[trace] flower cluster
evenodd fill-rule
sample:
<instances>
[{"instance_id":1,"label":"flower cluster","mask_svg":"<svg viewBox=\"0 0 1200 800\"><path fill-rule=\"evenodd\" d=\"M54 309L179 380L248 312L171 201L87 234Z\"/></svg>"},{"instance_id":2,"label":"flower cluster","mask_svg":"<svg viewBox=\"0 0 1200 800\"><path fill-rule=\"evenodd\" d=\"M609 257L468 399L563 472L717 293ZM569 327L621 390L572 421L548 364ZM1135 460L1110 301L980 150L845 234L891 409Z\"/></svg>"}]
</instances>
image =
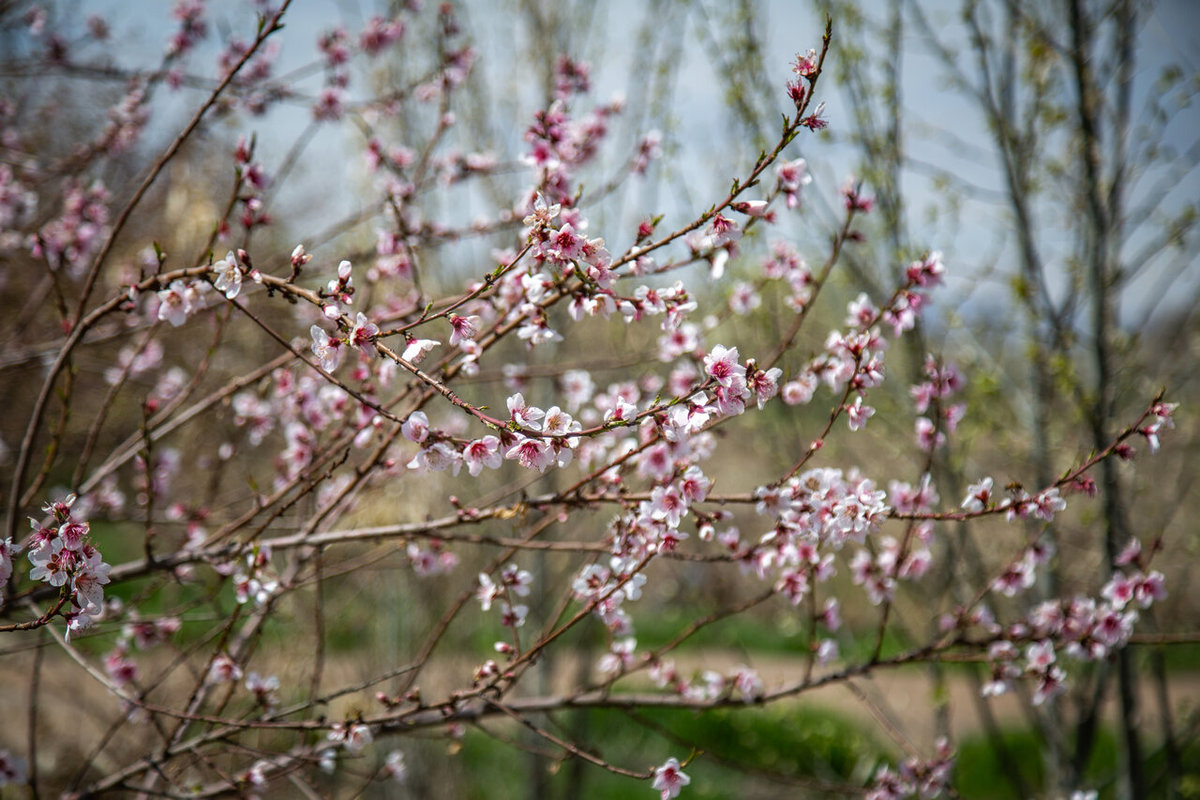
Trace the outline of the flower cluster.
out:
<instances>
[{"instance_id":1,"label":"flower cluster","mask_svg":"<svg viewBox=\"0 0 1200 800\"><path fill-rule=\"evenodd\" d=\"M110 565L104 562L91 537L90 523L74 516L71 510L77 497L70 495L66 499L47 504L42 510L52 518L47 526L31 518L32 533L27 541L28 558L33 566L29 573L30 580L45 582L60 589L60 597L69 604L64 612L68 625L68 635L85 630L104 612L104 585L109 583ZM7 578L12 572L11 555L13 548L10 539L4 545L0 560L0 571Z\"/></svg>"},{"instance_id":2,"label":"flower cluster","mask_svg":"<svg viewBox=\"0 0 1200 800\"><path fill-rule=\"evenodd\" d=\"M934 757L928 760L911 757L907 759L895 770L887 766L880 767L866 796L870 800L898 800L912 797L927 798L939 796L948 788L955 760L954 751L944 738L936 741Z\"/></svg>"}]
</instances>

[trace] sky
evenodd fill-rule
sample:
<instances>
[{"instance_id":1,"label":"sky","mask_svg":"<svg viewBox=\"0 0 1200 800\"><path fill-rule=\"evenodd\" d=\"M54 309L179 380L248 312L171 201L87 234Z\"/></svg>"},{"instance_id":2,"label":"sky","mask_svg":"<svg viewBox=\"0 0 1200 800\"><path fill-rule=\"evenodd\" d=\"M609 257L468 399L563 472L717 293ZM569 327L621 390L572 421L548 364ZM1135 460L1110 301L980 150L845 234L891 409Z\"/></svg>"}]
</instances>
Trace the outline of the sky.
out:
<instances>
[{"instance_id":1,"label":"sky","mask_svg":"<svg viewBox=\"0 0 1200 800\"><path fill-rule=\"evenodd\" d=\"M914 239L947 253L962 296L955 301L964 309L991 302L970 291L989 264L1010 261L1013 254L1005 242L1002 206L966 198L957 214L946 214L946 201L929 176L929 164L988 194L1003 187L995 156L973 145L988 140L981 117L939 75L940 68L911 26L904 42L902 91L907 110L906 142L916 166L903 177ZM702 17L717 25L722 4L705 1L687 20L671 107L665 112L675 165L659 191L636 194L633 199L681 221L707 207L747 165L750 155L730 144L731 124L713 66L711 45L699 31ZM539 98L524 55L535 50L516 26L518 0L459 3L499 109L522 115L498 136L518 148L518 136ZM344 215L364 203L356 142L339 129L320 131L305 157L287 216L303 231ZM637 31L649 11L671 10L663 25L679 21L678 4L658 4L645 0L610 0L594 6L590 27L578 39L583 57L592 62L596 98L635 96L648 76L630 74L637 61ZM1164 0L1143 16L1135 94L1153 91L1153 80L1168 62L1178 63L1194 77L1200 72L1200 4L1191 0ZM764 37L763 63L768 79L779 87L776 115L787 110L783 89L796 51L818 46L823 21L808 2L766 0L754 7L761 15L758 33ZM120 0L82 0L82 8L112 20L116 47L107 55L127 66L154 64L172 27L167 3ZM298 0L288 14L277 71L283 74L313 61L316 37L339 19L355 32L376 6L366 0ZM828 227L835 189L855 169L855 152L834 137L795 144L788 156L806 155L815 176L813 212ZM1149 270L1125 308L1125 323L1134 325L1167 294L1189 300L1200 293L1200 268L1193 262L1174 283L1166 283L1167 270ZM308 109L293 106L253 125L268 171L310 119ZM1194 107L1180 112L1167 127L1166 143L1181 151L1199 146L1200 110ZM1179 178L1165 176L1152 182L1157 191L1166 191L1170 208L1200 201L1200 186L1194 171ZM927 0L921 4L937 30L953 43L962 33L957 21L957 1ZM248 33L249 4L215 1L209 4L218 34L237 28ZM848 124L849 109L829 74L820 90L834 132ZM200 96L182 91L159 125L179 125ZM212 40L194 55L194 67L210 69L217 45ZM887 9L881 1L860 4L868 20ZM602 217L597 223L629 224ZM303 199L317 194L320 204Z\"/></svg>"}]
</instances>

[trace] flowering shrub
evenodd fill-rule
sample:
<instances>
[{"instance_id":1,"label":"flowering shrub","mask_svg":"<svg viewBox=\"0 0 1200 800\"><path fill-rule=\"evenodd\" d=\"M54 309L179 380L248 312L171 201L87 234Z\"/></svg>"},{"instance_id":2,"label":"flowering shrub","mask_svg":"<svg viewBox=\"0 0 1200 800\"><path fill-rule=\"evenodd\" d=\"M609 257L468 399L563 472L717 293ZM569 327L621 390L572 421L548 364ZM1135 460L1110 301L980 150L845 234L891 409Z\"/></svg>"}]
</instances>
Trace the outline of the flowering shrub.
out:
<instances>
[{"instance_id":1,"label":"flowering shrub","mask_svg":"<svg viewBox=\"0 0 1200 800\"><path fill-rule=\"evenodd\" d=\"M33 297L5 369L33 366L18 413L5 422L7 517L0 548L5 655L38 643L38 670L78 672L108 728L64 778L40 776L13 738L0 753L0 782L62 781L62 790L89 796L122 791L206 796L279 792L329 773L343 786L408 779L414 767L404 742L432 732L453 740L501 719L521 724L545 750L629 777L665 799L686 793L699 752L676 748L653 763L620 763L544 721L549 712L592 708L709 710L775 704L817 688L906 665L952 659L983 660L991 671L985 695L1028 690L1039 705L1063 690L1076 663L1102 661L1131 640L1140 614L1166 595L1154 542L1130 541L1112 572L1078 595L1034 596L1041 568L1053 555L1040 533L1072 504L1093 502L1092 470L1105 459L1132 459L1138 442L1156 451L1176 408L1158 395L1099 451L1063 461L1057 481L1028 489L979 474L962 498L941 496L930 469L964 422L966 375L931 355L912 389L905 445L922 468L899 476L878 463L829 464L822 449L834 438L878 436L893 344L918 326L948 268L933 249L896 268L889 297L856 296L832 331L815 333L836 267L874 201L853 179L841 189L841 223L826 251L801 255L786 231L806 222L810 174L792 143L829 125L817 93L831 39L799 55L778 99L787 110L778 139L702 212L670 230L651 207L636 228L596 231L589 213L606 191L588 180L621 104L592 102L587 64L560 58L550 101L525 122L520 153L463 153L448 143L476 60L449 4L325 32L317 44L321 85L309 95L276 74L273 59L290 3L264 4L254 36L230 35L210 76L188 57L212 32L203 1L179 0L161 68L135 73L99 131L60 164L50 162L17 103L0 101L5 148L15 156L0 168L0 248L27 272L8 275L11 295ZM135 223L185 146L220 119L238 120L302 102L316 126L356 123L365 133L375 245L365 253L311 239L280 244L274 217L278 182L253 136L240 138L223 167L234 186L198 256L165 250ZM681 664L688 640L708 625L770 605L790 610L809 635L785 681L768 681L748 664L725 670ZM951 529L985 519L1021 524L1020 542L957 601L935 586ZM142 145L157 98L185 86L205 93L192 118L136 181L109 186L107 164ZM861 791L874 798L939 795L952 779L954 748L947 742L878 767ZM639 641L639 625L666 602L681 567L701 586L727 580L745 596L704 611L651 647ZM434 37L436 60L419 81L357 100L354 65L419 47L417 28ZM83 71L74 40L104 40L106 23L89 19L86 34L55 26L33 5L21 19L31 43L26 63ZM753 475L730 468L759 419L812 407L824 409L802 440L764 443L787 467L752 458ZM353 637L382 635L378 619L406 630L384 664L352 676L330 667L333 630L354 625ZM495 178L516 165L526 186L471 224L443 210L442 195ZM581 631L602 637L602 651L562 689L538 679L538 663L576 645ZM884 648L909 590L935 597L937 627L898 649ZM617 182L645 179L659 154L659 135L647 132L632 148ZM448 243L476 240L493 249L448 278L433 273ZM842 609L865 605L864 652L846 654ZM430 126L395 142L384 132L409 111ZM774 322L761 336L735 323L768 307ZM634 357L611 366L611 341ZM335 603L332 591L380 595ZM39 751L69 748L65 741L39 739ZM461 630L497 635L485 648Z\"/></svg>"}]
</instances>

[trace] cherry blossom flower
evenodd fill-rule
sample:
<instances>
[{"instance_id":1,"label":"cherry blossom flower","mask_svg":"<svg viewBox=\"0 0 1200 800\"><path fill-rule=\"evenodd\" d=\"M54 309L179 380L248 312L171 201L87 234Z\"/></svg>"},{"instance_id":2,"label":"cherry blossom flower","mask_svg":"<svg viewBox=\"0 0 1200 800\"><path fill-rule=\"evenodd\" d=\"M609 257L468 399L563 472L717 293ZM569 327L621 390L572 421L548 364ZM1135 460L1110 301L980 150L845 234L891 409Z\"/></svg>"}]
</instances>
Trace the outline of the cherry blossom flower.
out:
<instances>
[{"instance_id":1,"label":"cherry blossom flower","mask_svg":"<svg viewBox=\"0 0 1200 800\"><path fill-rule=\"evenodd\" d=\"M832 639L821 639L818 645L816 655L817 663L823 666L836 660L839 656L839 647L837 642Z\"/></svg>"},{"instance_id":2,"label":"cherry blossom flower","mask_svg":"<svg viewBox=\"0 0 1200 800\"><path fill-rule=\"evenodd\" d=\"M1134 599L1141 608L1149 608L1152 603L1164 601L1168 595L1165 586L1165 578L1160 571L1152 571L1147 575L1141 578L1137 582L1134 595Z\"/></svg>"},{"instance_id":3,"label":"cherry blossom flower","mask_svg":"<svg viewBox=\"0 0 1200 800\"><path fill-rule=\"evenodd\" d=\"M310 333L312 340L311 348L314 355L318 360L323 370L330 372L336 370L340 362L342 341L336 337L332 337L319 326L314 324L310 328Z\"/></svg>"},{"instance_id":4,"label":"cherry blossom flower","mask_svg":"<svg viewBox=\"0 0 1200 800\"><path fill-rule=\"evenodd\" d=\"M87 524L72 520L70 520L61 525L58 530L58 536L61 538L64 548L68 550L78 551L82 549L85 539L89 533L89 528Z\"/></svg>"},{"instance_id":5,"label":"cherry blossom flower","mask_svg":"<svg viewBox=\"0 0 1200 800\"><path fill-rule=\"evenodd\" d=\"M312 108L313 118L318 121L332 121L341 118L345 111L343 99L345 94L338 87L327 87L319 93L317 101Z\"/></svg>"},{"instance_id":6,"label":"cherry blossom flower","mask_svg":"<svg viewBox=\"0 0 1200 800\"><path fill-rule=\"evenodd\" d=\"M377 325L369 320L363 312L357 312L356 321L349 334L349 343L360 350L371 359L377 353L373 343L379 333L379 329Z\"/></svg>"},{"instance_id":7,"label":"cherry blossom flower","mask_svg":"<svg viewBox=\"0 0 1200 800\"><path fill-rule=\"evenodd\" d=\"M1042 672L1048 669L1056 660L1053 643L1049 641L1041 641L1030 644L1026 650L1026 669L1033 671Z\"/></svg>"},{"instance_id":8,"label":"cherry blossom flower","mask_svg":"<svg viewBox=\"0 0 1200 800\"><path fill-rule=\"evenodd\" d=\"M710 221L706 229L709 241L708 247L719 247L729 242L740 238L741 232L736 223L718 212Z\"/></svg>"},{"instance_id":9,"label":"cherry blossom flower","mask_svg":"<svg viewBox=\"0 0 1200 800\"><path fill-rule=\"evenodd\" d=\"M427 443L414 457L407 465L408 469L439 472L449 470L456 476L460 470L462 463L462 456L456 449L446 442L436 442L431 444Z\"/></svg>"},{"instance_id":10,"label":"cherry blossom flower","mask_svg":"<svg viewBox=\"0 0 1200 800\"><path fill-rule=\"evenodd\" d=\"M634 654L636 650L636 639L632 637L625 637L613 642L610 647L610 651L601 657L597 664L597 670L603 675L609 677L615 676L632 666Z\"/></svg>"},{"instance_id":11,"label":"cherry blossom flower","mask_svg":"<svg viewBox=\"0 0 1200 800\"><path fill-rule=\"evenodd\" d=\"M862 396L857 396L853 404L845 406L848 418L848 422L850 430L855 431L861 430L865 426L868 419L875 414L875 409L862 403Z\"/></svg>"},{"instance_id":12,"label":"cherry blossom flower","mask_svg":"<svg viewBox=\"0 0 1200 800\"><path fill-rule=\"evenodd\" d=\"M966 497L961 504L961 508L972 513L980 512L990 505L993 482L992 477L986 477L977 483L969 485Z\"/></svg>"},{"instance_id":13,"label":"cherry blossom flower","mask_svg":"<svg viewBox=\"0 0 1200 800\"><path fill-rule=\"evenodd\" d=\"M812 179L807 172L807 165L805 159L798 159L791 162L784 162L777 167L776 171L779 189L784 192L787 209L796 209L800 203L800 191L802 187L810 183Z\"/></svg>"},{"instance_id":14,"label":"cherry blossom flower","mask_svg":"<svg viewBox=\"0 0 1200 800\"><path fill-rule=\"evenodd\" d=\"M1067 506L1066 501L1061 497L1058 488L1050 488L1034 496L1031 501L1032 515L1037 518L1047 521L1052 521L1056 512L1064 510Z\"/></svg>"},{"instance_id":15,"label":"cherry blossom flower","mask_svg":"<svg viewBox=\"0 0 1200 800\"><path fill-rule=\"evenodd\" d=\"M703 359L705 371L720 384L725 387L732 387L739 378L744 385L746 369L739 362L738 348L727 348L722 345L718 344Z\"/></svg>"},{"instance_id":16,"label":"cherry blossom flower","mask_svg":"<svg viewBox=\"0 0 1200 800\"><path fill-rule=\"evenodd\" d=\"M94 565L87 564L75 574L72 580L75 601L78 606L83 609L93 608L100 609L103 603L103 586L109 583L109 572L111 568L109 564L101 562Z\"/></svg>"},{"instance_id":17,"label":"cherry blossom flower","mask_svg":"<svg viewBox=\"0 0 1200 800\"><path fill-rule=\"evenodd\" d=\"M227 298L231 300L237 297L241 289L242 281L242 271L233 252L229 251L223 259L214 263L211 267L217 276L214 282L214 288L224 293Z\"/></svg>"},{"instance_id":18,"label":"cherry blossom flower","mask_svg":"<svg viewBox=\"0 0 1200 800\"><path fill-rule=\"evenodd\" d=\"M942 254L934 250L921 260L912 262L906 273L908 280L915 285L923 287L932 287L942 283L945 271L945 267L942 261Z\"/></svg>"},{"instance_id":19,"label":"cherry blossom flower","mask_svg":"<svg viewBox=\"0 0 1200 800\"><path fill-rule=\"evenodd\" d=\"M466 340L474 340L477 334L477 330L482 318L477 315L460 316L452 313L448 316L452 329L449 344L454 347Z\"/></svg>"},{"instance_id":20,"label":"cherry blossom flower","mask_svg":"<svg viewBox=\"0 0 1200 800\"><path fill-rule=\"evenodd\" d=\"M267 708L273 708L277 703L275 692L280 688L280 682L277 676L262 677L258 672L250 672L245 683L246 689L255 695L257 703Z\"/></svg>"},{"instance_id":21,"label":"cherry blossom flower","mask_svg":"<svg viewBox=\"0 0 1200 800\"><path fill-rule=\"evenodd\" d=\"M828 122L824 116L826 103L820 102L816 108L814 113L804 118L800 124L813 131L818 131L828 127ZM866 211L870 210L870 203L864 206L858 206L859 210ZM872 201L863 201L869 203Z\"/></svg>"},{"instance_id":22,"label":"cherry blossom flower","mask_svg":"<svg viewBox=\"0 0 1200 800\"><path fill-rule=\"evenodd\" d=\"M522 393L518 392L508 398L506 402L511 418L518 426L532 430L541 430L540 420L545 416L545 412L535 406L527 406Z\"/></svg>"},{"instance_id":23,"label":"cherry blossom flower","mask_svg":"<svg viewBox=\"0 0 1200 800\"><path fill-rule=\"evenodd\" d=\"M492 580L490 576L486 573L481 572L478 577L479 587L476 591L476 596L479 600L483 611L490 610L492 603L502 595L503 587Z\"/></svg>"},{"instance_id":24,"label":"cherry blossom flower","mask_svg":"<svg viewBox=\"0 0 1200 800\"><path fill-rule=\"evenodd\" d=\"M11 537L0 541L0 584L6 583L12 575L13 569L13 563L12 559L18 550Z\"/></svg>"},{"instance_id":25,"label":"cherry blossom flower","mask_svg":"<svg viewBox=\"0 0 1200 800\"><path fill-rule=\"evenodd\" d=\"M297 272L312 259L312 255L307 253L303 244L298 244L291 253L289 260L294 272Z\"/></svg>"},{"instance_id":26,"label":"cherry blossom flower","mask_svg":"<svg viewBox=\"0 0 1200 800\"><path fill-rule=\"evenodd\" d=\"M366 746L372 742L373 738L370 728L362 723L336 723L326 738L331 742L342 745L348 751L352 753L361 752Z\"/></svg>"},{"instance_id":27,"label":"cherry blossom flower","mask_svg":"<svg viewBox=\"0 0 1200 800\"><path fill-rule=\"evenodd\" d=\"M591 399L595 391L595 385L589 373L584 370L568 370L561 375L560 383L566 399L568 409L574 412Z\"/></svg>"},{"instance_id":28,"label":"cherry blossom flower","mask_svg":"<svg viewBox=\"0 0 1200 800\"><path fill-rule=\"evenodd\" d=\"M359 35L359 44L362 51L368 55L374 56L401 38L405 30L405 26L402 20L386 20L379 16L372 16Z\"/></svg>"},{"instance_id":29,"label":"cherry blossom flower","mask_svg":"<svg viewBox=\"0 0 1200 800\"><path fill-rule=\"evenodd\" d=\"M755 670L746 666L740 666L735 669L733 682L734 689L739 692L746 703L754 702L762 697L764 689L764 683Z\"/></svg>"},{"instance_id":30,"label":"cherry blossom flower","mask_svg":"<svg viewBox=\"0 0 1200 800\"><path fill-rule=\"evenodd\" d=\"M407 768L403 752L396 750L389 753L385 761L384 770L389 777L394 781L398 783L403 783L407 776Z\"/></svg>"},{"instance_id":31,"label":"cherry blossom flower","mask_svg":"<svg viewBox=\"0 0 1200 800\"><path fill-rule=\"evenodd\" d=\"M136 661L129 658L123 646L119 646L104 657L105 669L114 685L122 687L134 682L139 678L139 669Z\"/></svg>"},{"instance_id":32,"label":"cherry blossom flower","mask_svg":"<svg viewBox=\"0 0 1200 800\"><path fill-rule=\"evenodd\" d=\"M690 784L691 778L683 772L677 758L671 757L661 766L654 770L654 779L652 788L660 792L660 800L669 800L679 795L683 787Z\"/></svg>"},{"instance_id":33,"label":"cherry blossom flower","mask_svg":"<svg viewBox=\"0 0 1200 800\"><path fill-rule=\"evenodd\" d=\"M1117 557L1115 561L1115 566L1125 566L1135 562L1141 554L1142 547L1140 541L1132 537Z\"/></svg>"},{"instance_id":34,"label":"cherry blossom flower","mask_svg":"<svg viewBox=\"0 0 1200 800\"><path fill-rule=\"evenodd\" d=\"M762 217L767 213L768 203L764 200L754 200L750 201L739 201L730 205L734 210L752 217Z\"/></svg>"},{"instance_id":35,"label":"cherry blossom flower","mask_svg":"<svg viewBox=\"0 0 1200 800\"><path fill-rule=\"evenodd\" d=\"M744 315L761 306L762 298L755 290L753 286L744 282L738 282L734 286L729 299L729 307L735 314Z\"/></svg>"},{"instance_id":36,"label":"cherry blossom flower","mask_svg":"<svg viewBox=\"0 0 1200 800\"><path fill-rule=\"evenodd\" d=\"M515 444L509 448L505 454L505 459L516 460L524 467L528 469L535 469L542 473L555 461L555 453L548 443L542 439L519 436Z\"/></svg>"},{"instance_id":37,"label":"cherry blossom flower","mask_svg":"<svg viewBox=\"0 0 1200 800\"><path fill-rule=\"evenodd\" d=\"M816 76L819 62L816 50L810 48L807 53L797 54L793 69L794 73L803 78L811 80Z\"/></svg>"},{"instance_id":38,"label":"cherry blossom flower","mask_svg":"<svg viewBox=\"0 0 1200 800\"><path fill-rule=\"evenodd\" d=\"M195 293L181 281L177 280L171 283L167 289L158 291L157 295L160 302L157 314L157 318L161 321L168 321L172 326L177 327L181 326L193 310L192 298Z\"/></svg>"},{"instance_id":39,"label":"cherry blossom flower","mask_svg":"<svg viewBox=\"0 0 1200 800\"><path fill-rule=\"evenodd\" d=\"M945 444L946 438L945 434L938 430L935 424L926 417L918 417L915 423L917 442L921 449L927 451L931 451Z\"/></svg>"},{"instance_id":40,"label":"cherry blossom flower","mask_svg":"<svg viewBox=\"0 0 1200 800\"><path fill-rule=\"evenodd\" d=\"M501 581L508 590L519 596L528 596L531 590L532 580L532 574L527 570L520 569L516 563L509 563L501 569Z\"/></svg>"},{"instance_id":41,"label":"cherry blossom flower","mask_svg":"<svg viewBox=\"0 0 1200 800\"><path fill-rule=\"evenodd\" d=\"M479 439L473 440L466 445L462 452L462 458L468 469L469 474L477 477L485 466L491 469L498 469L502 462L502 456L500 452L500 440L495 435L487 435Z\"/></svg>"},{"instance_id":42,"label":"cherry blossom flower","mask_svg":"<svg viewBox=\"0 0 1200 800\"><path fill-rule=\"evenodd\" d=\"M211 684L217 683L236 682L242 679L242 670L232 658L225 653L219 653L214 658L209 668L206 681Z\"/></svg>"},{"instance_id":43,"label":"cherry blossom flower","mask_svg":"<svg viewBox=\"0 0 1200 800\"><path fill-rule=\"evenodd\" d=\"M415 366L421 363L430 351L441 344L439 340L425 339L414 339L407 342L406 346L401 356L403 360L407 361Z\"/></svg>"},{"instance_id":44,"label":"cherry blossom flower","mask_svg":"<svg viewBox=\"0 0 1200 800\"><path fill-rule=\"evenodd\" d=\"M29 579L48 582L51 586L61 586L66 583L74 564L75 557L72 550L63 551L63 541L57 538L44 546L31 550L28 556L30 562L34 565L29 574Z\"/></svg>"},{"instance_id":45,"label":"cherry blossom flower","mask_svg":"<svg viewBox=\"0 0 1200 800\"><path fill-rule=\"evenodd\" d=\"M521 604L511 605L505 601L501 601L500 606L500 610L501 624L506 627L517 628L524 625L528 612L528 607Z\"/></svg>"},{"instance_id":46,"label":"cherry blossom flower","mask_svg":"<svg viewBox=\"0 0 1200 800\"><path fill-rule=\"evenodd\" d=\"M817 378L811 373L805 372L785 384L780 391L784 403L788 405L808 404L811 400L818 384Z\"/></svg>"}]
</instances>

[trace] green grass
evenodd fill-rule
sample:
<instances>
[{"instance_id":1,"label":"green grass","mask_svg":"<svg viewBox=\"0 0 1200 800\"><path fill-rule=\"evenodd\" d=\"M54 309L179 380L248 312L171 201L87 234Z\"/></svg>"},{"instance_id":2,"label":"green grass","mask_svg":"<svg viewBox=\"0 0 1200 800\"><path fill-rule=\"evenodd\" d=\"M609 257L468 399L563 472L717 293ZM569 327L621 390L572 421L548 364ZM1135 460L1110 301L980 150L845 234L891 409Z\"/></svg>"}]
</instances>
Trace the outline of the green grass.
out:
<instances>
[{"instance_id":1,"label":"green grass","mask_svg":"<svg viewBox=\"0 0 1200 800\"><path fill-rule=\"evenodd\" d=\"M993 741L982 735L960 741L955 774L955 786L961 796L983 800L1022 800L1023 794L1017 789L1021 784L1039 796L1045 787L1046 774L1045 753L1039 736L1031 730L1010 730L1002 733L1001 741L1017 774L1013 774L1000 755L1000 750ZM1143 739L1144 765L1148 798L1200 798L1200 742L1192 741L1181 752L1183 780L1180 795L1168 795L1166 781L1166 757L1161 747ZM1112 729L1102 729L1098 734L1084 776L1083 787L1098 790L1100 800L1114 800L1118 795L1114 785L1119 759L1119 739Z\"/></svg>"},{"instance_id":2,"label":"green grass","mask_svg":"<svg viewBox=\"0 0 1200 800\"><path fill-rule=\"evenodd\" d=\"M591 710L559 715L544 724L557 733L579 739L610 763L635 771L648 771L673 756L682 761L693 758L684 769L692 779L686 796L711 800L790 796L840 796L835 787L861 787L888 752L870 734L831 712L791 704L787 707L731 709L701 715L679 710L644 711L635 716L616 711ZM585 762L538 760L476 730L467 733L459 756L470 768L465 777L464 797L527 798L534 769L541 773L547 797L625 798L648 793L649 782L618 775ZM508 730L524 742L535 743L530 737ZM510 776L503 782L495 781L497 775Z\"/></svg>"}]
</instances>

